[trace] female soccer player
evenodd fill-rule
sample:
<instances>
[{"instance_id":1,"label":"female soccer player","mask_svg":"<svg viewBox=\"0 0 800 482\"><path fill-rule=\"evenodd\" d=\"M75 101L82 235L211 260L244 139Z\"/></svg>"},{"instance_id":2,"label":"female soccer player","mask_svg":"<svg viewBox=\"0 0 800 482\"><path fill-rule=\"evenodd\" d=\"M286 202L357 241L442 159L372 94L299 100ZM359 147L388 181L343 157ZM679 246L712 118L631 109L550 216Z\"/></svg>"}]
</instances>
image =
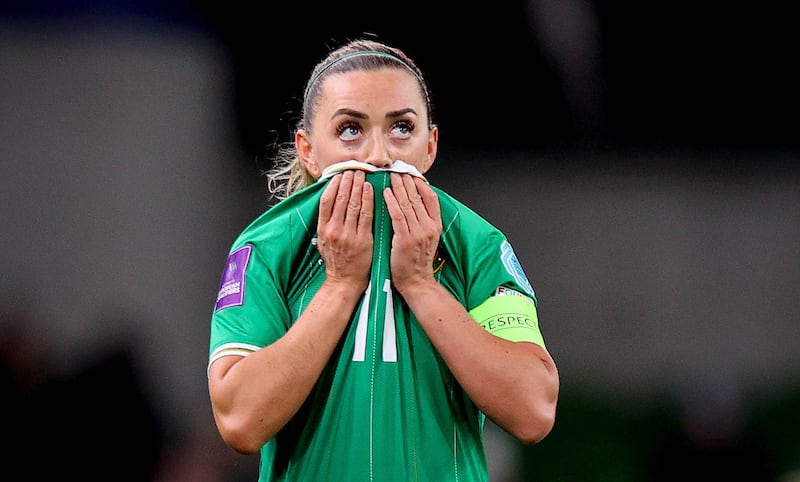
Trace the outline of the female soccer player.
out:
<instances>
[{"instance_id":1,"label":"female soccer player","mask_svg":"<svg viewBox=\"0 0 800 482\"><path fill-rule=\"evenodd\" d=\"M524 443L538 443L553 429L560 378L539 329L536 295L505 235L462 203L429 183L425 177L437 155L439 129L432 121L428 88L419 67L400 50L372 40L356 40L341 46L315 67L305 89L302 117L290 152L279 157L269 183L282 199L243 230L230 249L211 319L209 389L216 425L225 442L241 453L261 452L260 481L486 481L488 476L482 437L485 416Z\"/></svg>"}]
</instances>

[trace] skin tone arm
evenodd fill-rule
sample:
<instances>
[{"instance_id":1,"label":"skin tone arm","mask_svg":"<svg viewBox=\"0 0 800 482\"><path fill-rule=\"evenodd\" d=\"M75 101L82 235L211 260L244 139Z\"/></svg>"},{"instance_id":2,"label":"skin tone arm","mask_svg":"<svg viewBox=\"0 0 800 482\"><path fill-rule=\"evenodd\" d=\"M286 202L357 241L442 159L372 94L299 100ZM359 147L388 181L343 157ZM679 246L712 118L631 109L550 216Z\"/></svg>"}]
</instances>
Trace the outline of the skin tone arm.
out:
<instances>
[{"instance_id":1,"label":"skin tone arm","mask_svg":"<svg viewBox=\"0 0 800 482\"><path fill-rule=\"evenodd\" d=\"M368 284L373 248L372 224L374 205L373 189L361 171L349 171L333 177L321 196L317 246L325 262L326 279L303 313L282 338L246 357L228 356L215 361L209 369L209 390L215 421L224 440L239 453L254 454L287 423L305 401L318 379L350 319L351 314Z\"/></svg>"},{"instance_id":2,"label":"skin tone arm","mask_svg":"<svg viewBox=\"0 0 800 482\"><path fill-rule=\"evenodd\" d=\"M392 281L395 287L414 313L420 324L447 364L455 377L479 408L493 421L524 443L537 443L551 431L554 424L559 384L559 378L554 361L545 349L533 343L507 341L488 333L474 321L462 305L434 279L432 266L442 228L438 198L433 190L423 181L407 175L392 174L392 187L383 192L393 224L394 233L391 256Z\"/></svg>"}]
</instances>

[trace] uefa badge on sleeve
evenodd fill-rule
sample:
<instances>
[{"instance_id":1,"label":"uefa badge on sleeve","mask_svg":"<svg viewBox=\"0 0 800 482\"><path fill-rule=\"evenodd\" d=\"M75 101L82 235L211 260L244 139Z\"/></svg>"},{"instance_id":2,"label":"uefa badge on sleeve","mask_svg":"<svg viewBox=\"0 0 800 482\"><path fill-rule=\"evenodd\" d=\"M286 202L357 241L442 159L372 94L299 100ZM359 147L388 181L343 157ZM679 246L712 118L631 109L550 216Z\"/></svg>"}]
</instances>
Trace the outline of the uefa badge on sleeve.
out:
<instances>
[{"instance_id":1,"label":"uefa badge on sleeve","mask_svg":"<svg viewBox=\"0 0 800 482\"><path fill-rule=\"evenodd\" d=\"M219 311L225 308L236 306L241 306L244 302L245 274L252 250L252 245L247 245L235 250L228 256L218 292L215 311Z\"/></svg>"}]
</instances>

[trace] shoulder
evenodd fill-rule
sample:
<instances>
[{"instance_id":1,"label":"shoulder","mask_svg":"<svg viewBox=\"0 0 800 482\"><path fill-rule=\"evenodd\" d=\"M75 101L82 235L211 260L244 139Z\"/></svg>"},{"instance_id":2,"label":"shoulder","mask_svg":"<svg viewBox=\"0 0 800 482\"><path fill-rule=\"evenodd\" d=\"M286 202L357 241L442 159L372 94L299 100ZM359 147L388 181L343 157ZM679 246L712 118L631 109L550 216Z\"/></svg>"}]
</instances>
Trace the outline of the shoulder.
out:
<instances>
[{"instance_id":1,"label":"shoulder","mask_svg":"<svg viewBox=\"0 0 800 482\"><path fill-rule=\"evenodd\" d=\"M430 186L438 195L443 226L443 235L454 229L459 230L465 230L489 233L494 233L501 234L500 230L492 223L472 208L443 190L434 186Z\"/></svg>"},{"instance_id":2,"label":"shoulder","mask_svg":"<svg viewBox=\"0 0 800 482\"><path fill-rule=\"evenodd\" d=\"M263 246L270 246L270 250L279 250L294 245L298 239L309 238L315 234L318 211L319 197L322 191L320 184L314 184L280 201L269 208L255 219L239 233L232 246L231 252L246 245L250 245L258 249Z\"/></svg>"}]
</instances>

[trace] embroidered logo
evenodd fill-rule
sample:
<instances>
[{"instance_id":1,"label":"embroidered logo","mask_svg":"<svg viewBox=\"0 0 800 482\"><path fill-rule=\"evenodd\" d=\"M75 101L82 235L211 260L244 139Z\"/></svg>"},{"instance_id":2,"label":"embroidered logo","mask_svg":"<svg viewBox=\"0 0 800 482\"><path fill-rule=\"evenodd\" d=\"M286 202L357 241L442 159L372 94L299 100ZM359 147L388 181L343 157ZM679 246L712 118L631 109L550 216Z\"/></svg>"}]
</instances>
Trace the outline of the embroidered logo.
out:
<instances>
[{"instance_id":1,"label":"embroidered logo","mask_svg":"<svg viewBox=\"0 0 800 482\"><path fill-rule=\"evenodd\" d=\"M225 308L243 305L244 301L245 275L246 270L252 250L252 245L246 245L232 252L228 257L218 293L215 311L219 311Z\"/></svg>"},{"instance_id":2,"label":"embroidered logo","mask_svg":"<svg viewBox=\"0 0 800 482\"><path fill-rule=\"evenodd\" d=\"M529 295L533 297L536 295L523 269L514 252L512 247L508 241L504 241L501 247L501 260L506 270L525 291Z\"/></svg>"}]
</instances>

